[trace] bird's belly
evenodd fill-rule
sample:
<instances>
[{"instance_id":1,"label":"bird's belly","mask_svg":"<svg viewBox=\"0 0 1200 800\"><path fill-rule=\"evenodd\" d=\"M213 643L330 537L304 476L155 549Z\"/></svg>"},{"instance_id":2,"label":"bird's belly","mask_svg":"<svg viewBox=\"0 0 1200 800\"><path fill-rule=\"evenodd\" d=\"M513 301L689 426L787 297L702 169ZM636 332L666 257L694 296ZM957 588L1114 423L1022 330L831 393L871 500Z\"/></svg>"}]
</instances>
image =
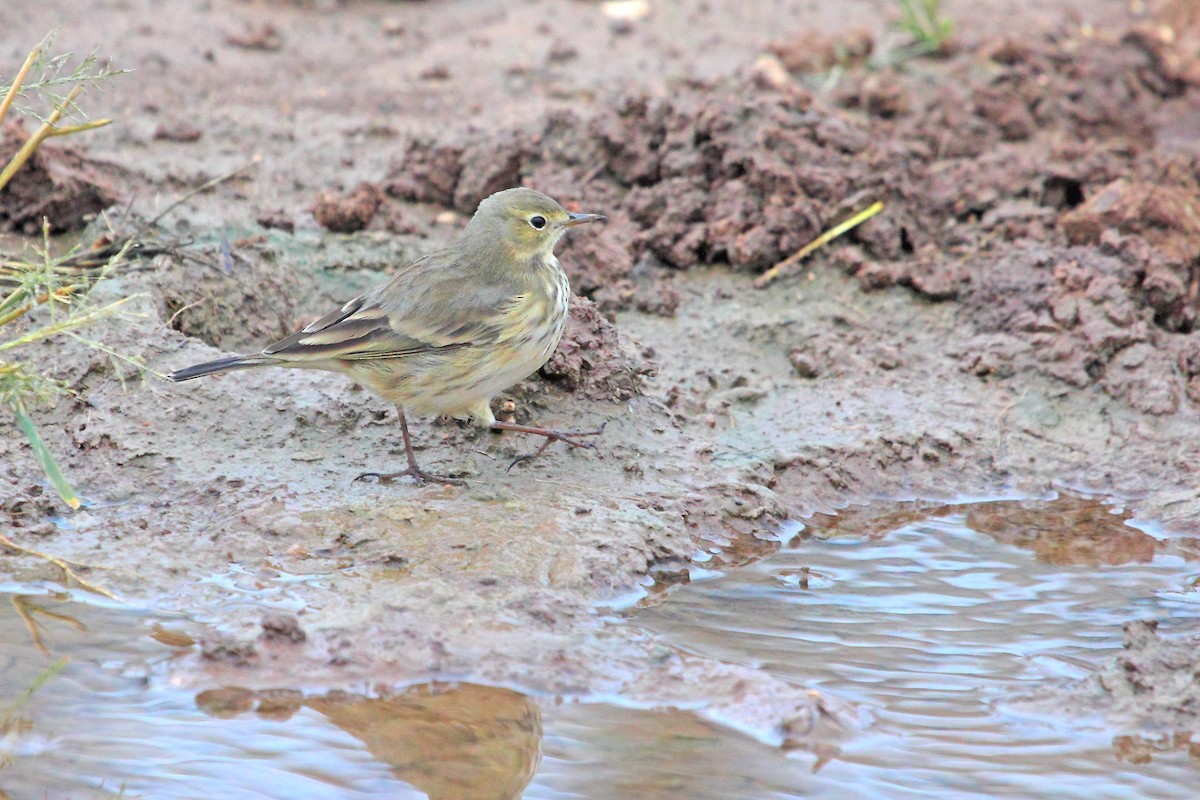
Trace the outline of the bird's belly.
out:
<instances>
[{"instance_id":1,"label":"bird's belly","mask_svg":"<svg viewBox=\"0 0 1200 800\"><path fill-rule=\"evenodd\" d=\"M489 402L494 396L531 375L547 362L561 336L565 319L540 333L506 343L418 355L392 361L365 364L353 377L371 391L415 414L442 415L465 418L481 404Z\"/></svg>"}]
</instances>

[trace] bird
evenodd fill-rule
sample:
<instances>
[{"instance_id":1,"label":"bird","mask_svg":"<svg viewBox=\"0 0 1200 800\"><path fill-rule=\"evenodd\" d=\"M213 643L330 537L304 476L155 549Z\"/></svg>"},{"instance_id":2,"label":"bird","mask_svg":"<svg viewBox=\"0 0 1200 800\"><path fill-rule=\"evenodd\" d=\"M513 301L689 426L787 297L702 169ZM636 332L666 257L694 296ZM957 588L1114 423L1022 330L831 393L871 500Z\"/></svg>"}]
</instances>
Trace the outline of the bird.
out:
<instances>
[{"instance_id":1,"label":"bird","mask_svg":"<svg viewBox=\"0 0 1200 800\"><path fill-rule=\"evenodd\" d=\"M364 473L357 477L385 480L409 477L418 485L428 482L463 484L462 480L423 471L415 456L405 413L444 415L496 431L510 431L546 437L538 451L512 463L540 455L552 443L559 440L577 447L593 447L581 438L599 435L604 430L564 431L497 421L490 407L491 398L537 371L548 361L563 334L571 291L568 278L553 250L570 228L607 219L602 214L570 212L554 199L529 187L502 190L484 199L456 240L405 265L381 284L258 353L228 357L172 371L166 377L176 383L236 370L266 367L307 368L341 373L396 407L408 466L395 473Z\"/></svg>"}]
</instances>

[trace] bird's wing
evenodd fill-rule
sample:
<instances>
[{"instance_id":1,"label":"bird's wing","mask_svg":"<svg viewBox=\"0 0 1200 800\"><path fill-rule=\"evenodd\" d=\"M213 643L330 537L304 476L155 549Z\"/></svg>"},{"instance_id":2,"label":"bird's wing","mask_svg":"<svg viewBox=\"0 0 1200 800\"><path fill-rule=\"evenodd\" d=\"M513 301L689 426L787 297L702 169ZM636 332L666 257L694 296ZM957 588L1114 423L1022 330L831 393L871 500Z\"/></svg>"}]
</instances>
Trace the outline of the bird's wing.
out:
<instances>
[{"instance_id":1,"label":"bird's wing","mask_svg":"<svg viewBox=\"0 0 1200 800\"><path fill-rule=\"evenodd\" d=\"M467 279L453 264L446 267L418 270L418 261L383 286L348 302L340 308L291 335L267 347L262 354L284 361L350 360L396 358L445 349L496 343L510 338L514 331L513 316L526 303L526 296L512 285L480 285Z\"/></svg>"}]
</instances>

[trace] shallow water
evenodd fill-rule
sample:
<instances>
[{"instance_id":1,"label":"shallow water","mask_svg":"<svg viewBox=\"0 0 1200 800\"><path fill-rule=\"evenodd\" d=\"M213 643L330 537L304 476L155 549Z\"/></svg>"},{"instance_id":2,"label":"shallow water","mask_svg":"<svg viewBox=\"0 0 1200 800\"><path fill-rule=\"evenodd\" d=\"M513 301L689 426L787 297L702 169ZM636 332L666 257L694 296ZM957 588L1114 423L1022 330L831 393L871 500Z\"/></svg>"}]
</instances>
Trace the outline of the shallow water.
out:
<instances>
[{"instance_id":1,"label":"shallow water","mask_svg":"<svg viewBox=\"0 0 1200 800\"><path fill-rule=\"evenodd\" d=\"M73 661L33 696L8 740L0 730L0 797L65 797L242 798L291 797L575 798L994 797L1194 797L1200 770L1184 739L1114 729L1101 721L1026 712L1008 701L1024 691L1081 676L1120 648L1122 623L1137 617L1160 617L1164 635L1200 629L1200 592L1193 590L1200 568L1186 542L1129 526L1096 501L1066 499L1042 504L1008 502L929 508L907 506L814 519L787 544L761 543L764 559L736 569L721 566L748 558L745 546L720 548L689 585L675 587L620 624L640 624L682 649L764 668L789 679L870 708L873 725L836 753L787 755L685 711L628 708L613 702L561 703L492 687L436 685L394 691L303 693L298 686L260 694L221 686L199 692L170 685L173 619L107 604L64 602L26 587L8 587L0 607L0 711L51 662L33 647L10 598L74 618L78 623L34 613L48 649Z\"/></svg>"},{"instance_id":2,"label":"shallow water","mask_svg":"<svg viewBox=\"0 0 1200 800\"><path fill-rule=\"evenodd\" d=\"M1200 763L1183 750L1157 754L1148 765L1120 761L1129 740L1097 719L1074 719L1024 713L1005 701L1051 682L1082 677L1121 647L1121 624L1135 618L1160 618L1164 635L1200 629L1200 593L1193 588L1200 565L1188 550L1152 528L1132 528L1096 501L1064 497L1049 503L1000 502L946 507L873 517L869 512L813 521L801 536L766 560L680 588L676 597L639 614L639 623L686 650L756 666L828 693L858 701L873 709L874 725L803 783L806 796L841 796L847 786L863 797L1163 797L1197 797Z\"/></svg>"}]
</instances>

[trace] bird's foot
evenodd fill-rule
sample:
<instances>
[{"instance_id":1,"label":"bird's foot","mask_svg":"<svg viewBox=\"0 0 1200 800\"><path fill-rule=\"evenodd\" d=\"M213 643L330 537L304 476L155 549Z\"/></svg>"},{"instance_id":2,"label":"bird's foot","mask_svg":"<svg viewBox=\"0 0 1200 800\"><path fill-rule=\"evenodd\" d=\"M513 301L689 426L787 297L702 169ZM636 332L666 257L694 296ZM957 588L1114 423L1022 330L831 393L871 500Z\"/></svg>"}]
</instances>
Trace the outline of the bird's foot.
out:
<instances>
[{"instance_id":1,"label":"bird's foot","mask_svg":"<svg viewBox=\"0 0 1200 800\"><path fill-rule=\"evenodd\" d=\"M596 450L595 443L588 441L580 441L584 437L590 437L602 434L607 424L606 420L598 429L587 431L562 431L551 429L497 422L492 425L493 430L505 430L543 436L545 440L539 448L532 453L519 456L510 463L507 469L508 472L519 463L530 461L537 458L554 442L561 441L571 446Z\"/></svg>"},{"instance_id":2,"label":"bird's foot","mask_svg":"<svg viewBox=\"0 0 1200 800\"><path fill-rule=\"evenodd\" d=\"M414 464L404 470L391 473L363 472L356 477L355 481L373 480L382 484L388 484L398 479L410 477L417 486L422 486L429 483L438 484L447 484L457 486L466 486L466 482L462 479L430 473L423 470Z\"/></svg>"}]
</instances>

